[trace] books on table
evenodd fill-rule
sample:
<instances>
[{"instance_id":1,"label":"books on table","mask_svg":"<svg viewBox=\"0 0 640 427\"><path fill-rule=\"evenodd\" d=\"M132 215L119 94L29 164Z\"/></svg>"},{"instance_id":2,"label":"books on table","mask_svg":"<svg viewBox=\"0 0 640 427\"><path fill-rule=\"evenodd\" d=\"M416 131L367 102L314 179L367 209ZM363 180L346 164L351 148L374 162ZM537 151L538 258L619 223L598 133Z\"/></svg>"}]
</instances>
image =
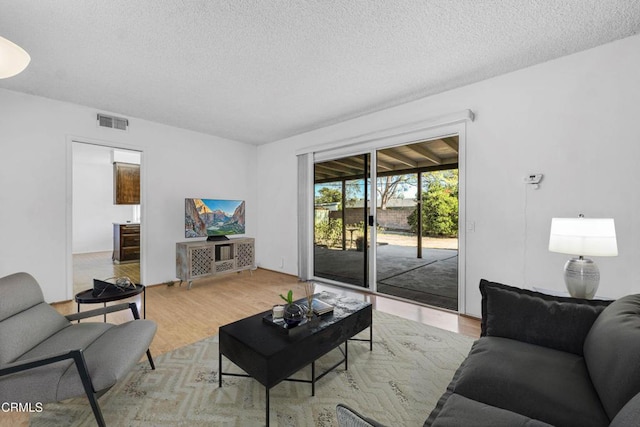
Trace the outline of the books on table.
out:
<instances>
[{"instance_id":1,"label":"books on table","mask_svg":"<svg viewBox=\"0 0 640 427\"><path fill-rule=\"evenodd\" d=\"M312 302L312 307L315 314L319 316L332 312L335 308L333 306L323 301L314 298Z\"/></svg>"}]
</instances>

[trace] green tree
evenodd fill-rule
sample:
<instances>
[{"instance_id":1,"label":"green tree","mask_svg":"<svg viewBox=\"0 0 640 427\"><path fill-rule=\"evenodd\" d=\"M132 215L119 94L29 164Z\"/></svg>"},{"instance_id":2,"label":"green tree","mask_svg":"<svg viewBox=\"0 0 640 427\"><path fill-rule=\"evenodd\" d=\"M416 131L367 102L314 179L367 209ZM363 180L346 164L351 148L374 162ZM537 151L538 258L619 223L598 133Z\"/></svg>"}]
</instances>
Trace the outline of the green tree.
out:
<instances>
[{"instance_id":1,"label":"green tree","mask_svg":"<svg viewBox=\"0 0 640 427\"><path fill-rule=\"evenodd\" d=\"M364 192L364 179L356 179L356 180L345 181L345 203L347 208L355 206L358 201L362 199Z\"/></svg>"},{"instance_id":2,"label":"green tree","mask_svg":"<svg viewBox=\"0 0 640 427\"><path fill-rule=\"evenodd\" d=\"M389 201L394 198L399 198L402 196L402 192L406 191L412 186L416 185L416 174L410 174L408 175L391 175L377 178L377 185L376 189L379 197L381 210L385 210Z\"/></svg>"},{"instance_id":3,"label":"green tree","mask_svg":"<svg viewBox=\"0 0 640 427\"><path fill-rule=\"evenodd\" d=\"M423 192L423 207L422 211L423 231L423 235L456 237L458 234L458 171L455 170L426 173L423 180L428 189ZM407 218L413 232L417 233L417 208Z\"/></svg>"},{"instance_id":4,"label":"green tree","mask_svg":"<svg viewBox=\"0 0 640 427\"><path fill-rule=\"evenodd\" d=\"M328 187L323 187L318 190L318 194L315 198L315 204L326 203L330 203L341 202L342 198L341 191L337 189Z\"/></svg>"},{"instance_id":5,"label":"green tree","mask_svg":"<svg viewBox=\"0 0 640 427\"><path fill-rule=\"evenodd\" d=\"M320 221L316 222L314 231L316 244L323 244L329 247L340 247L342 240L342 219L328 219L325 221Z\"/></svg>"}]
</instances>

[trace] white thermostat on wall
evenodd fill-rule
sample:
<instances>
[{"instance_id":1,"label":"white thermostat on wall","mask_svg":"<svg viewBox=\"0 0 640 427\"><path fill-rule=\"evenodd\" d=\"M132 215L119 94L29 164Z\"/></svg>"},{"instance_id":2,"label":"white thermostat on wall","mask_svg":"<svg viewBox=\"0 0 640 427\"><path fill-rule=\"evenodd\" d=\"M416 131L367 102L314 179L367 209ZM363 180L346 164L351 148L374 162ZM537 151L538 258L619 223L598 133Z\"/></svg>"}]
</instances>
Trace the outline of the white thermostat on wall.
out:
<instances>
[{"instance_id":1,"label":"white thermostat on wall","mask_svg":"<svg viewBox=\"0 0 640 427\"><path fill-rule=\"evenodd\" d=\"M530 174L525 177L524 182L528 184L539 184L543 177L543 174Z\"/></svg>"},{"instance_id":2,"label":"white thermostat on wall","mask_svg":"<svg viewBox=\"0 0 640 427\"><path fill-rule=\"evenodd\" d=\"M530 174L526 176L525 175L524 182L526 184L532 185L534 189L538 189L539 188L539 184L543 178L543 174Z\"/></svg>"}]
</instances>

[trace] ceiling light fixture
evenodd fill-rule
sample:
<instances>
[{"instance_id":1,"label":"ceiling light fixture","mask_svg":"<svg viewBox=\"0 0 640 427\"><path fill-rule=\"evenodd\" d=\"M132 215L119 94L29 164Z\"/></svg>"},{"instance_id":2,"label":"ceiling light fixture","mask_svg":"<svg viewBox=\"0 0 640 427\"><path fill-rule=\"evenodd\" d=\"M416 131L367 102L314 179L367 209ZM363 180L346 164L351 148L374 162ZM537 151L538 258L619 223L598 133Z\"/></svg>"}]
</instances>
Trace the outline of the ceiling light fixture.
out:
<instances>
[{"instance_id":1,"label":"ceiling light fixture","mask_svg":"<svg viewBox=\"0 0 640 427\"><path fill-rule=\"evenodd\" d=\"M28 65L31 59L28 53L23 49L14 43L0 36L0 79L12 77L23 71Z\"/></svg>"}]
</instances>

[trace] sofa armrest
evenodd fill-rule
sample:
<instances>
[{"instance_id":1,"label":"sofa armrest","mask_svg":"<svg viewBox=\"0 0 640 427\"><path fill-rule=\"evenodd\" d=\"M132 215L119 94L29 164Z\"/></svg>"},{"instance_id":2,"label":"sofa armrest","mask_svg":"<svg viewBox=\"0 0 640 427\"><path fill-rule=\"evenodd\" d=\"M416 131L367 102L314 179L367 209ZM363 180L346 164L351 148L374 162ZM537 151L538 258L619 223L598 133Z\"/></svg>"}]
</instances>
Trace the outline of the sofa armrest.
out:
<instances>
[{"instance_id":1,"label":"sofa armrest","mask_svg":"<svg viewBox=\"0 0 640 427\"><path fill-rule=\"evenodd\" d=\"M613 301L593 300L554 296L488 281L481 279L480 284L480 291L482 295L482 309L481 336L492 336L508 338L582 355L584 341L593 323L605 307Z\"/></svg>"}]
</instances>

